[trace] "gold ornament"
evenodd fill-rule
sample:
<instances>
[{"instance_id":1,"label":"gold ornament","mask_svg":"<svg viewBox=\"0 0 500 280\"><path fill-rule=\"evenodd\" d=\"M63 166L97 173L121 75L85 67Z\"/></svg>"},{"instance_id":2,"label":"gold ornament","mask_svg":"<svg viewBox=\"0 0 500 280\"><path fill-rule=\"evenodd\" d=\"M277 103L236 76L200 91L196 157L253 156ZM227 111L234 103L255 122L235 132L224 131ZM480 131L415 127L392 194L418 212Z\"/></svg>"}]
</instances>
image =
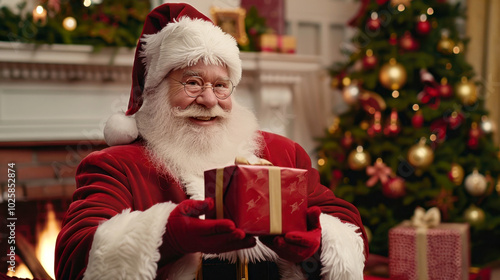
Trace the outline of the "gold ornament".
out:
<instances>
[{"instance_id":1,"label":"gold ornament","mask_svg":"<svg viewBox=\"0 0 500 280\"><path fill-rule=\"evenodd\" d=\"M342 95L343 99L347 104L352 105L356 104L358 101L361 94L361 90L357 82L352 82L351 84L347 86L342 89Z\"/></svg>"},{"instance_id":2,"label":"gold ornament","mask_svg":"<svg viewBox=\"0 0 500 280\"><path fill-rule=\"evenodd\" d=\"M472 105L476 103L478 96L476 87L474 83L469 81L466 77L462 77L461 82L456 85L456 87L455 91L457 96L464 105Z\"/></svg>"},{"instance_id":3,"label":"gold ornament","mask_svg":"<svg viewBox=\"0 0 500 280\"><path fill-rule=\"evenodd\" d=\"M487 187L487 181L485 176L479 173L477 169L475 169L472 173L465 178L464 184L467 191L467 192L473 196L479 196L483 195L486 191Z\"/></svg>"},{"instance_id":4,"label":"gold ornament","mask_svg":"<svg viewBox=\"0 0 500 280\"><path fill-rule=\"evenodd\" d=\"M464 177L464 170L459 164L453 163L452 163L450 172L449 173L450 180L457 186L461 185L463 181Z\"/></svg>"},{"instance_id":5,"label":"gold ornament","mask_svg":"<svg viewBox=\"0 0 500 280\"><path fill-rule=\"evenodd\" d=\"M485 219L485 215L484 211L480 208L474 205L470 205L464 212L464 217L465 221L472 225L479 225L483 223Z\"/></svg>"},{"instance_id":6,"label":"gold ornament","mask_svg":"<svg viewBox=\"0 0 500 280\"><path fill-rule=\"evenodd\" d=\"M431 148L427 145L426 144L426 140L425 138L421 138L419 143L414 145L409 149L408 154L408 160L410 164L419 169L424 169L426 168L433 162L434 158L434 154Z\"/></svg>"},{"instance_id":7,"label":"gold ornament","mask_svg":"<svg viewBox=\"0 0 500 280\"><path fill-rule=\"evenodd\" d=\"M382 85L386 88L392 90L398 90L406 83L407 77L407 73L404 67L393 58L391 58L389 62L383 65L379 73L379 80Z\"/></svg>"},{"instance_id":8,"label":"gold ornament","mask_svg":"<svg viewBox=\"0 0 500 280\"><path fill-rule=\"evenodd\" d=\"M453 53L453 50L455 46L455 42L446 36L442 36L442 38L438 41L437 48L438 51L444 54L449 54Z\"/></svg>"},{"instance_id":9,"label":"gold ornament","mask_svg":"<svg viewBox=\"0 0 500 280\"><path fill-rule=\"evenodd\" d=\"M366 152L364 150L362 146L359 146L349 154L348 159L348 164L350 169L355 170L361 170L363 169L371 163L371 159L370 155Z\"/></svg>"}]
</instances>

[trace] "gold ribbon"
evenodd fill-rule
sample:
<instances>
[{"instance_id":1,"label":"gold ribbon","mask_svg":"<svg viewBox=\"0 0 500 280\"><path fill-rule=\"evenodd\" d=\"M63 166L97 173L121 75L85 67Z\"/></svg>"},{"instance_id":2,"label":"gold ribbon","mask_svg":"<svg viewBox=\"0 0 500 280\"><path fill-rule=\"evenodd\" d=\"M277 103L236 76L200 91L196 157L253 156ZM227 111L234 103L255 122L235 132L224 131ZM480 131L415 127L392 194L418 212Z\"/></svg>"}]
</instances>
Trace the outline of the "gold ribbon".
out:
<instances>
[{"instance_id":1,"label":"gold ribbon","mask_svg":"<svg viewBox=\"0 0 500 280\"><path fill-rule=\"evenodd\" d=\"M416 244L417 274L419 280L424 280L428 279L428 271L427 248L427 229L431 227L436 227L440 222L440 214L439 209L435 207L431 208L426 212L423 208L417 207L414 212L414 214L410 222L413 227L416 227Z\"/></svg>"},{"instance_id":2,"label":"gold ribbon","mask_svg":"<svg viewBox=\"0 0 500 280\"><path fill-rule=\"evenodd\" d=\"M224 218L223 209L223 180L224 168L219 168L217 169L216 170L216 180L215 197L216 217L216 219L222 219Z\"/></svg>"},{"instance_id":3,"label":"gold ribbon","mask_svg":"<svg viewBox=\"0 0 500 280\"><path fill-rule=\"evenodd\" d=\"M269 198L270 220L270 234L282 234L282 210L281 187L281 171L279 167L273 167L268 168L269 176Z\"/></svg>"}]
</instances>

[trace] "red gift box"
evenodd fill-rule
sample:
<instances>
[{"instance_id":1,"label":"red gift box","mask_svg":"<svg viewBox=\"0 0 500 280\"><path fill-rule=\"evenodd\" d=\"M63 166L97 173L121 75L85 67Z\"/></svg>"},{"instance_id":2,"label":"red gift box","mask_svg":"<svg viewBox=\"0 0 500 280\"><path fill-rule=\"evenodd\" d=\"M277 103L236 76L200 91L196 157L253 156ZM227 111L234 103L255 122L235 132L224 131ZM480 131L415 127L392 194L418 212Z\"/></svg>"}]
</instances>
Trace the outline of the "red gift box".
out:
<instances>
[{"instance_id":1,"label":"red gift box","mask_svg":"<svg viewBox=\"0 0 500 280\"><path fill-rule=\"evenodd\" d=\"M245 165L234 165L223 168L209 170L204 172L205 184L205 197L213 197L216 205L215 215L205 217L211 219L227 218L235 222L236 227L242 229L248 234L257 235L282 234L292 231L307 231L306 213L307 209L307 171L302 169L288 168L269 166Z\"/></svg>"},{"instance_id":2,"label":"red gift box","mask_svg":"<svg viewBox=\"0 0 500 280\"><path fill-rule=\"evenodd\" d=\"M444 279L448 280L459 279L469 279L469 267L470 263L469 258L470 253L469 248L469 225L456 223L442 223L433 228L417 227L412 226L408 221L403 223L389 230L389 272L392 279L405 279L409 280L414 279Z\"/></svg>"}]
</instances>

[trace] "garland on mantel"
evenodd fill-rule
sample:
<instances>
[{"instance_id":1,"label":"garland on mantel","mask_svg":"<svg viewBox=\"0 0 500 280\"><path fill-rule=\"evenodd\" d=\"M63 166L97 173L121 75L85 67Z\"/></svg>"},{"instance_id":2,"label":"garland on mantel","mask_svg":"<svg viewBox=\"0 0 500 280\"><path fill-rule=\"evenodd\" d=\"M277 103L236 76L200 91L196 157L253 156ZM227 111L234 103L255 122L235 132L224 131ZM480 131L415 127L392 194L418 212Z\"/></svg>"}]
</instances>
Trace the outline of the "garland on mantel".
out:
<instances>
[{"instance_id":1,"label":"garland on mantel","mask_svg":"<svg viewBox=\"0 0 500 280\"><path fill-rule=\"evenodd\" d=\"M17 10L4 6L0 8L0 41L17 43L54 44L80 44L91 45L96 48L107 47L135 47L141 32L143 23L150 10L150 0L84 0L80 1L62 0L41 0L33 10L28 10L25 1L17 5Z\"/></svg>"}]
</instances>

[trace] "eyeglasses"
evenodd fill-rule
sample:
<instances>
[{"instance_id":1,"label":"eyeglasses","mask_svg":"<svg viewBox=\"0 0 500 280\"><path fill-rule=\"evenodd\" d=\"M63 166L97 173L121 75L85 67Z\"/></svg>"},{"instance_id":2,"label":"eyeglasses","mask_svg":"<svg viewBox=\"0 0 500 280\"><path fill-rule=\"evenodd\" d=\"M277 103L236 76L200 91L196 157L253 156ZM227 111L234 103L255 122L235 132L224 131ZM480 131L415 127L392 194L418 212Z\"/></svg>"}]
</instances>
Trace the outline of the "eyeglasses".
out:
<instances>
[{"instance_id":1,"label":"eyeglasses","mask_svg":"<svg viewBox=\"0 0 500 280\"><path fill-rule=\"evenodd\" d=\"M202 93L207 87L212 89L217 99L222 100L226 99L232 94L234 87L230 80L218 80L212 84L210 83L206 84L202 78L197 76L191 76L184 82L169 77L173 80L183 85L185 93L190 97L195 98L202 94Z\"/></svg>"}]
</instances>

